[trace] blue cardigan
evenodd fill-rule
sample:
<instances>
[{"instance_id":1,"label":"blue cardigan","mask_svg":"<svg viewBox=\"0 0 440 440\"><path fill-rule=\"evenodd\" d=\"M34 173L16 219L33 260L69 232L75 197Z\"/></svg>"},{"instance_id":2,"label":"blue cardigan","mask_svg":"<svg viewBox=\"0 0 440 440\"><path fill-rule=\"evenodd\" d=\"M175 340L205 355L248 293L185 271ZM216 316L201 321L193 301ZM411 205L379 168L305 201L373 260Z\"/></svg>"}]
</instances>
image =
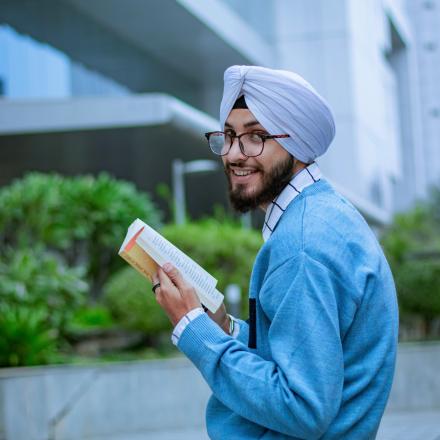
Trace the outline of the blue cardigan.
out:
<instances>
[{"instance_id":1,"label":"blue cardigan","mask_svg":"<svg viewBox=\"0 0 440 440\"><path fill-rule=\"evenodd\" d=\"M206 413L208 433L212 439L374 439L390 392L394 370L398 330L398 311L393 280L388 264L374 235L357 210L322 179L307 188L289 204L268 241L261 248L256 258L250 283L249 297L255 304L255 334L249 335L249 325L241 320L238 339L227 336L205 313L188 324L181 337L178 346L200 371L213 392Z\"/></svg>"}]
</instances>

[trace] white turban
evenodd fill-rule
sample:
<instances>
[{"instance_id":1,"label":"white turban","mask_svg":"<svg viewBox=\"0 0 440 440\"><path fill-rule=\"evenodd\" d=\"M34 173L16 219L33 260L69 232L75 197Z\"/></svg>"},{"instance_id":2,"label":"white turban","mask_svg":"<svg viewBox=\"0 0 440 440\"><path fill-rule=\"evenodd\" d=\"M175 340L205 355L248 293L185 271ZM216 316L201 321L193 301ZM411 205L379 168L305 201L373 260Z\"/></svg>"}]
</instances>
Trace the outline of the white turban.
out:
<instances>
[{"instance_id":1,"label":"white turban","mask_svg":"<svg viewBox=\"0 0 440 440\"><path fill-rule=\"evenodd\" d=\"M224 72L224 91L220 109L220 122L223 130L226 120L233 107L235 102L240 96L244 95L247 106L258 121L270 134L289 134L290 137L276 139L284 148L296 158L305 163L309 163L326 152L335 135L335 126L333 116L325 100L315 91L313 87L300 76L292 72L253 66L231 66Z\"/></svg>"}]
</instances>

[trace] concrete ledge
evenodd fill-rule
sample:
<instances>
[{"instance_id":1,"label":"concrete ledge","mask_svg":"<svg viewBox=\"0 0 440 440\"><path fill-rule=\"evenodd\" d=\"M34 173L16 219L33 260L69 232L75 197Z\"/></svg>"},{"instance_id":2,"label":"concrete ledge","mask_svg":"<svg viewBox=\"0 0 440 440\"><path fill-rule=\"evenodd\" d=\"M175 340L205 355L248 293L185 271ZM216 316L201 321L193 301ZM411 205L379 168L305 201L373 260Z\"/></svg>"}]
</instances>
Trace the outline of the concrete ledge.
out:
<instances>
[{"instance_id":1,"label":"concrete ledge","mask_svg":"<svg viewBox=\"0 0 440 440\"><path fill-rule=\"evenodd\" d=\"M183 130L194 137L198 137L205 131L218 129L218 124L215 119L183 102L169 95L156 93L113 97L91 97L45 100L0 100L0 136L4 135L71 131L128 127L144 127L166 125L169 130L178 129Z\"/></svg>"},{"instance_id":2,"label":"concrete ledge","mask_svg":"<svg viewBox=\"0 0 440 440\"><path fill-rule=\"evenodd\" d=\"M437 342L427 343L404 343L400 344L398 353L395 376L392 390L386 411L405 411L440 410L440 376L439 372L440 360L440 343Z\"/></svg>"},{"instance_id":3,"label":"concrete ledge","mask_svg":"<svg viewBox=\"0 0 440 440\"><path fill-rule=\"evenodd\" d=\"M113 364L97 366L59 366L40 368L6 369L0 372L0 394L2 403L0 418L0 437L9 440L24 440L57 439L61 440L111 438L130 438L141 433L147 438L157 438L165 432L203 432L205 407L210 393L197 370L185 359L178 358L170 360Z\"/></svg>"},{"instance_id":4,"label":"concrete ledge","mask_svg":"<svg viewBox=\"0 0 440 440\"><path fill-rule=\"evenodd\" d=\"M204 420L206 403L211 392L197 370L184 357L167 360L148 361L89 366L57 366L11 369L0 370L0 439L13 440L41 440L46 439L71 440L90 439L130 440L151 439L195 440L207 438ZM438 414L440 407L440 377L437 372L440 361L440 343L402 344L399 348L395 379L384 422L383 433L394 431L396 425L395 420L401 420L403 414L415 413L415 420L433 419L432 414Z\"/></svg>"}]
</instances>

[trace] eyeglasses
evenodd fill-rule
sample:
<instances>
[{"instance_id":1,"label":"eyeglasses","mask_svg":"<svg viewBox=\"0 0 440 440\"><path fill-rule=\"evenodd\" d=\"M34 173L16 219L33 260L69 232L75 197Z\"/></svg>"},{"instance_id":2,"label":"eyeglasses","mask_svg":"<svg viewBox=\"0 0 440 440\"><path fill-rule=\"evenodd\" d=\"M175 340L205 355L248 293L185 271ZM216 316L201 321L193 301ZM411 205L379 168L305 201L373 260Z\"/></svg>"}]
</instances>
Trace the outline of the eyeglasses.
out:
<instances>
[{"instance_id":1,"label":"eyeglasses","mask_svg":"<svg viewBox=\"0 0 440 440\"><path fill-rule=\"evenodd\" d=\"M205 137L207 138L210 148L214 154L222 156L227 155L231 148L235 138L238 138L239 146L241 153L248 157L255 157L260 155L263 151L265 141L269 139L285 138L290 137L288 134L271 135L255 132L244 133L237 135L232 131L224 132L218 131L205 133Z\"/></svg>"}]
</instances>

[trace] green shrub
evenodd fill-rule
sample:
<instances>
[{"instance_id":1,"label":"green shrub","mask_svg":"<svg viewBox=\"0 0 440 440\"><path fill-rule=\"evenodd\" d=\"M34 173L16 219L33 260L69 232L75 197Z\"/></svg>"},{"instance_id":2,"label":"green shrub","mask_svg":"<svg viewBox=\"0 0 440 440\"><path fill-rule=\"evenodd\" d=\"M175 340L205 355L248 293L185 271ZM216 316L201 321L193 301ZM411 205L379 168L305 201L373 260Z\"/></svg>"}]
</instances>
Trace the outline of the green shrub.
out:
<instances>
[{"instance_id":1,"label":"green shrub","mask_svg":"<svg viewBox=\"0 0 440 440\"><path fill-rule=\"evenodd\" d=\"M104 288L104 292L103 301L109 309L116 322L128 329L141 331L150 336L154 336L164 331L169 331L171 328L171 324L168 318L162 309L158 304L151 289L151 283L131 267L128 266L120 270L110 277Z\"/></svg>"},{"instance_id":2,"label":"green shrub","mask_svg":"<svg viewBox=\"0 0 440 440\"><path fill-rule=\"evenodd\" d=\"M262 244L261 232L243 228L240 224L229 219L222 221L214 219L205 219L200 221L179 225L166 225L161 232L166 238L187 254L218 280L217 287L222 293L228 284L234 283L240 286L242 294L242 315L247 318L248 294L248 288L252 267L257 253Z\"/></svg>"},{"instance_id":3,"label":"green shrub","mask_svg":"<svg viewBox=\"0 0 440 440\"><path fill-rule=\"evenodd\" d=\"M96 305L90 306L79 309L73 316L69 324L69 330L79 330L99 328L107 328L111 327L115 325L115 323L108 308L101 305Z\"/></svg>"},{"instance_id":4,"label":"green shrub","mask_svg":"<svg viewBox=\"0 0 440 440\"><path fill-rule=\"evenodd\" d=\"M98 297L105 278L123 265L117 253L122 240L130 223L138 217L155 227L160 226L160 215L147 194L137 191L133 184L116 180L105 174L97 176L65 177L55 174L32 173L8 186L0 189L0 249L9 247L18 248L33 247L38 244L60 253L70 266L85 265L92 292Z\"/></svg>"},{"instance_id":5,"label":"green shrub","mask_svg":"<svg viewBox=\"0 0 440 440\"><path fill-rule=\"evenodd\" d=\"M12 367L45 364L50 361L56 350L56 335L47 326L47 322L49 318L47 309L13 305L2 303L0 306L0 367Z\"/></svg>"},{"instance_id":6,"label":"green shrub","mask_svg":"<svg viewBox=\"0 0 440 440\"><path fill-rule=\"evenodd\" d=\"M400 306L403 313L411 313L419 315L423 317L425 321L425 337L430 334L432 322L438 316L440 316L440 261L422 260L408 260L397 267L395 271L395 278L399 299Z\"/></svg>"},{"instance_id":7,"label":"green shrub","mask_svg":"<svg viewBox=\"0 0 440 440\"><path fill-rule=\"evenodd\" d=\"M394 275L399 302L399 308L402 315L417 315L423 318L425 325L425 336L429 336L432 321L440 315L440 211L437 201L440 201L440 190L433 189L427 201L417 203L415 207L407 212L397 214L394 219L383 235L381 241Z\"/></svg>"},{"instance_id":8,"label":"green shrub","mask_svg":"<svg viewBox=\"0 0 440 440\"><path fill-rule=\"evenodd\" d=\"M87 283L83 279L83 272L80 268L70 269L58 258L40 249L19 250L6 252L0 261L0 296L1 304L22 307L26 309L39 309L47 311L46 328L54 330L63 336L66 324L73 314L85 301L85 295L88 289Z\"/></svg>"},{"instance_id":9,"label":"green shrub","mask_svg":"<svg viewBox=\"0 0 440 440\"><path fill-rule=\"evenodd\" d=\"M398 214L394 217L393 222L385 232L381 240L383 246L388 258L392 264L401 264L410 254L433 249L440 249L437 233L435 231L435 225L426 204L419 204L408 212Z\"/></svg>"}]
</instances>

